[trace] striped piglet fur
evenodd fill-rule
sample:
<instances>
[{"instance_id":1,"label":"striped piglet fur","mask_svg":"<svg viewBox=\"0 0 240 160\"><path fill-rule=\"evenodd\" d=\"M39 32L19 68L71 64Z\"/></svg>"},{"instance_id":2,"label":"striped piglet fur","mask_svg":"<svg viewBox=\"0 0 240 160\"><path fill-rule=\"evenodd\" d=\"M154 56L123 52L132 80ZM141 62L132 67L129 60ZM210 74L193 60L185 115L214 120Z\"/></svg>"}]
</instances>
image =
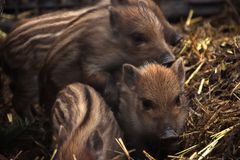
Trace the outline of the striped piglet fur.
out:
<instances>
[{"instance_id":1,"label":"striped piglet fur","mask_svg":"<svg viewBox=\"0 0 240 160\"><path fill-rule=\"evenodd\" d=\"M21 53L23 57L22 58L24 62L28 62L28 57L31 58L30 54L35 54L35 58L38 63L33 63L28 65L38 68L41 67L43 61L47 50L51 47L52 42L60 35L64 32L64 29L72 23L77 18L83 14L93 11L95 9L104 5L110 5L114 6L121 5L137 5L140 0L102 0L94 6L84 8L82 9L66 11L59 11L42 15L37 17L21 21L10 34L7 39L3 48L8 49L8 53L5 57L10 60L11 63L11 58L18 63L17 59L14 59L15 55ZM167 42L171 44L175 44L179 39L179 35L171 25L167 21L158 5L152 0L143 0L147 2L149 8L155 13L164 27L164 34ZM27 66L28 64L23 65Z\"/></svg>"},{"instance_id":2,"label":"striped piglet fur","mask_svg":"<svg viewBox=\"0 0 240 160\"><path fill-rule=\"evenodd\" d=\"M120 5L137 5L140 0L101 0L100 2L93 6L75 10L63 11L59 11L42 15L34 18L23 20L17 24L17 25L13 30L8 36L3 46L4 50L3 58L4 58L9 69L21 68L21 70L31 70L37 72L42 66L47 53L55 39L62 34L67 27L76 20L80 16L89 12L93 12L97 8L101 7L105 5L111 5L115 6ZM148 3L148 7L153 10L156 15L164 27L164 33L167 43L173 44L179 39L179 35L171 25L167 21L158 5L152 0L144 0ZM17 55L21 54L21 56Z\"/></svg>"},{"instance_id":3,"label":"striped piglet fur","mask_svg":"<svg viewBox=\"0 0 240 160\"><path fill-rule=\"evenodd\" d=\"M38 75L44 63L44 60L49 50L56 38L62 34L64 29L69 25L69 23L78 17L98 8L97 4L96 6L88 7L82 9L70 11L59 11L47 14L26 20L21 21L9 35L3 43L0 48L0 56L1 64L4 70L11 77L12 81L11 87L13 92L13 98L12 102L17 112L22 118L26 117L30 120L34 119L33 118L32 114L29 110L31 105L38 102L39 93L38 92L39 89L38 84Z\"/></svg>"},{"instance_id":4,"label":"striped piglet fur","mask_svg":"<svg viewBox=\"0 0 240 160\"><path fill-rule=\"evenodd\" d=\"M62 34L79 19L88 15L102 8L107 9L110 4L113 6L128 6L133 5L137 6L140 1L138 0L111 0L101 0L98 4L93 6L71 11L60 11L47 14L26 20L24 20L18 24L15 28L9 35L1 48L1 59L4 69L11 77L13 82L12 86L13 94L14 92L13 103L17 112L23 117L27 116L29 119L33 119L30 109L31 104L38 102L39 93L38 80L38 75L45 62L45 60L49 53L50 48L56 39L62 39ZM159 20L159 23L163 26L160 32L164 33L162 40L172 44L179 40L179 35L169 23L167 22L160 9L152 0L140 0L147 4L146 6L151 10L152 10Z\"/></svg>"},{"instance_id":5,"label":"striped piglet fur","mask_svg":"<svg viewBox=\"0 0 240 160\"><path fill-rule=\"evenodd\" d=\"M79 83L69 85L59 92L55 103L53 107L52 119L53 125L53 139L54 145L58 150L56 157L57 160L77 159L78 160L110 160L115 159L117 160L124 159L122 155L119 154L121 151L115 139L121 137L122 133L111 111L104 101L102 97L90 86Z\"/></svg>"}]
</instances>

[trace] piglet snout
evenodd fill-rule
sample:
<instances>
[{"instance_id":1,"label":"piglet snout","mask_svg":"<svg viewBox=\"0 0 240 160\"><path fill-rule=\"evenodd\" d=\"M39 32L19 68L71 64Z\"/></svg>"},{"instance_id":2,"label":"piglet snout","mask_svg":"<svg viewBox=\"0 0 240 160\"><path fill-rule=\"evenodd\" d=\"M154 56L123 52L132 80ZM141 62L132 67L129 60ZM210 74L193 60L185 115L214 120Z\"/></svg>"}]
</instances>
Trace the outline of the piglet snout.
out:
<instances>
[{"instance_id":1,"label":"piglet snout","mask_svg":"<svg viewBox=\"0 0 240 160\"><path fill-rule=\"evenodd\" d=\"M171 42L171 45L175 46L183 39L183 35L179 33L176 33L174 37Z\"/></svg>"},{"instance_id":2,"label":"piglet snout","mask_svg":"<svg viewBox=\"0 0 240 160\"><path fill-rule=\"evenodd\" d=\"M167 127L164 131L164 133L162 134L160 138L161 138L161 140L170 142L175 141L179 139L179 135L170 127Z\"/></svg>"}]
</instances>

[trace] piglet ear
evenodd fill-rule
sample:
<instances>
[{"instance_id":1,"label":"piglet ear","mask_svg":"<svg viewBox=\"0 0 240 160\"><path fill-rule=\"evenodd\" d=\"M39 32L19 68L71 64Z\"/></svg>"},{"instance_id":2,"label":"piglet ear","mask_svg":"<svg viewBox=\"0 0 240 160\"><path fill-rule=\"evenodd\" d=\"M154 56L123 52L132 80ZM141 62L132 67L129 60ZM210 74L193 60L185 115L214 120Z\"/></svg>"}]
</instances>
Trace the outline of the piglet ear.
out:
<instances>
[{"instance_id":1,"label":"piglet ear","mask_svg":"<svg viewBox=\"0 0 240 160\"><path fill-rule=\"evenodd\" d=\"M147 2L144 0L138 0L138 6L144 8L148 8L148 2Z\"/></svg>"},{"instance_id":2,"label":"piglet ear","mask_svg":"<svg viewBox=\"0 0 240 160\"><path fill-rule=\"evenodd\" d=\"M171 68L177 76L180 84L181 86L182 87L183 87L185 80L185 68L183 63L183 59L181 57L179 58L172 64Z\"/></svg>"},{"instance_id":3,"label":"piglet ear","mask_svg":"<svg viewBox=\"0 0 240 160\"><path fill-rule=\"evenodd\" d=\"M128 5L129 3L129 1L127 0L111 0L111 5L115 6L122 5Z\"/></svg>"},{"instance_id":4,"label":"piglet ear","mask_svg":"<svg viewBox=\"0 0 240 160\"><path fill-rule=\"evenodd\" d=\"M138 79L139 81L140 75L138 68L137 68L130 64L124 64L122 69L123 77L123 82L132 90L136 90Z\"/></svg>"}]
</instances>

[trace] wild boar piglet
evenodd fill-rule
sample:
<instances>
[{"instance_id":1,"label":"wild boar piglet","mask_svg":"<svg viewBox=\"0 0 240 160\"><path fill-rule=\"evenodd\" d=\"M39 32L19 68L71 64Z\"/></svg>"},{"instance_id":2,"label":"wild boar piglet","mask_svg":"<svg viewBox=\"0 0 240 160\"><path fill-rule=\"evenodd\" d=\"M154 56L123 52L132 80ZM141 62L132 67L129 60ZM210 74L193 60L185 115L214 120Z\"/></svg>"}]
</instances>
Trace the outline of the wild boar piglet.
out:
<instances>
[{"instance_id":1,"label":"wild boar piglet","mask_svg":"<svg viewBox=\"0 0 240 160\"><path fill-rule=\"evenodd\" d=\"M122 133L110 109L106 104L101 96L90 86L79 83L75 83L67 86L61 91L60 91L58 95L52 111L53 137L53 146L57 147L58 150L56 158L58 160L76 159L79 160L101 160L124 159L122 155L117 154L122 151L121 150L115 139L121 137Z\"/></svg>"},{"instance_id":2,"label":"wild boar piglet","mask_svg":"<svg viewBox=\"0 0 240 160\"><path fill-rule=\"evenodd\" d=\"M111 0L111 4L114 5L137 5L140 1L144 1L147 5L147 7L153 11L163 25L163 30L166 42L169 44L174 46L178 44L183 37L182 34L181 34L168 22L161 9L161 6L157 5L159 4L158 0L157 2L153 0Z\"/></svg>"},{"instance_id":3,"label":"wild boar piglet","mask_svg":"<svg viewBox=\"0 0 240 160\"><path fill-rule=\"evenodd\" d=\"M43 67L40 74L40 98L42 103L47 108L51 108L56 96L57 92L65 86L71 83L80 82L88 84L104 95L110 92L111 98L115 99L117 98L115 83L111 75L112 71L121 69L122 64L129 63L138 66L142 64L146 61L156 61L161 64L173 62L175 58L164 38L163 30L163 26L152 10L151 11L143 1L137 5L127 6L114 6L107 9L103 7L91 11L80 17L70 26L64 32L54 43ZM106 99L107 102L113 102L115 101Z\"/></svg>"},{"instance_id":4,"label":"wild boar piglet","mask_svg":"<svg viewBox=\"0 0 240 160\"><path fill-rule=\"evenodd\" d=\"M116 115L119 124L126 136L126 143L130 144L140 152L144 149L148 151L152 155L157 158L165 155L158 155L163 152L170 153L176 149L177 149L176 143L183 128L187 113L187 109L184 103L183 89L185 74L182 60L180 57L169 69L159 64L150 63L138 68L128 64L123 65L123 70L122 81L119 86L120 88L120 102L119 111Z\"/></svg>"}]
</instances>

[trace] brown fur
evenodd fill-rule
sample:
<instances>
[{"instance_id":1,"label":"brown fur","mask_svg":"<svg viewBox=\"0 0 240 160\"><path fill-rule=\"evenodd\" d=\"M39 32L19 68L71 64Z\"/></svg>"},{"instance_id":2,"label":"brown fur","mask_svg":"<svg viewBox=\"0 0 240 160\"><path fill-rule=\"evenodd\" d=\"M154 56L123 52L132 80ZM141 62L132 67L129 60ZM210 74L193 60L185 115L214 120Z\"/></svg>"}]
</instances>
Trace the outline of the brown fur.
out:
<instances>
[{"instance_id":1,"label":"brown fur","mask_svg":"<svg viewBox=\"0 0 240 160\"><path fill-rule=\"evenodd\" d=\"M144 148L155 157L162 156L164 155L158 155L164 151L168 153L177 149L174 145L177 139L177 135L181 133L187 113L187 108L185 108L182 94L183 90L183 84L185 76L181 58L175 62L171 68L166 68L157 64L147 64L140 68L136 68L131 65L124 65L123 70L123 79L121 85L119 113L117 114L117 118L121 127L126 135L126 142L131 143L133 148L137 148L140 153Z\"/></svg>"},{"instance_id":2,"label":"brown fur","mask_svg":"<svg viewBox=\"0 0 240 160\"><path fill-rule=\"evenodd\" d=\"M78 83L76 83L69 85L60 92L53 108L53 112L52 116L53 120L53 127L54 131L53 135L54 145L58 148L58 152L56 158L57 160L61 160L74 159L74 157L78 160L101 160L120 159L124 159L115 151L121 152L120 148L114 139L122 136L121 131L112 113L109 108L106 104L103 99L92 87Z\"/></svg>"},{"instance_id":3,"label":"brown fur","mask_svg":"<svg viewBox=\"0 0 240 160\"><path fill-rule=\"evenodd\" d=\"M57 92L66 85L77 81L89 84L99 91L103 92L105 88L110 86L112 93L112 97L115 97L115 92L112 81L112 78L110 74L112 70L119 69L123 63L128 63L139 66L145 61L156 61L160 63L165 63L174 60L174 56L171 52L164 40L164 36L161 30L162 26L159 20L152 11L143 4L139 4L139 6L135 6L113 7L108 10L104 9L100 9L90 13L83 17L79 18L75 23L68 27L65 31L55 42L47 59L44 67L41 73L42 102L48 107L51 107Z\"/></svg>"}]
</instances>

